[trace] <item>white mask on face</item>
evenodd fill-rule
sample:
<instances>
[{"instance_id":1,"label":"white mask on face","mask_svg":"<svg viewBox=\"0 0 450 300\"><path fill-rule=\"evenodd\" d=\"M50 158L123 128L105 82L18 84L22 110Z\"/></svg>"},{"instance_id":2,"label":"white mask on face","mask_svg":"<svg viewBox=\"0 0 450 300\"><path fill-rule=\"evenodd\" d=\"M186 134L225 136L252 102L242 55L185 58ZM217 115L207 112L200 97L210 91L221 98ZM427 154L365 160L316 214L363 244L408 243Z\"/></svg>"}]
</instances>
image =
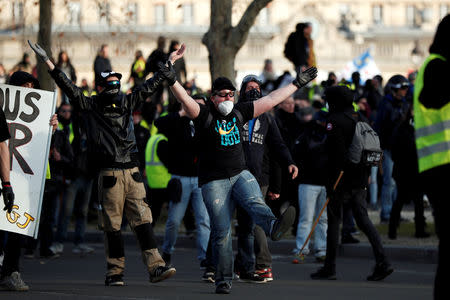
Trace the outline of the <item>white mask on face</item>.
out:
<instances>
[{"instance_id":1,"label":"white mask on face","mask_svg":"<svg viewBox=\"0 0 450 300\"><path fill-rule=\"evenodd\" d=\"M220 113L224 116L226 116L233 110L234 104L232 101L223 101L218 105L218 109Z\"/></svg>"}]
</instances>

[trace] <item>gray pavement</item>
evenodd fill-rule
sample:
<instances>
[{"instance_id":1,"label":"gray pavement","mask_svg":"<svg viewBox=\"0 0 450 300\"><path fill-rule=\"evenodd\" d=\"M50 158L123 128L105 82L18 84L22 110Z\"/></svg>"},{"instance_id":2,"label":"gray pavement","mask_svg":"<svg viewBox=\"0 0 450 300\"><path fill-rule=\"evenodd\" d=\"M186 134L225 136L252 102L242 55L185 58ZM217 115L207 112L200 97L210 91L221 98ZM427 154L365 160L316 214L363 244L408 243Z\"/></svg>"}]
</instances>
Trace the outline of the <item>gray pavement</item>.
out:
<instances>
[{"instance_id":1,"label":"gray pavement","mask_svg":"<svg viewBox=\"0 0 450 300\"><path fill-rule=\"evenodd\" d=\"M368 282L364 279L370 273L373 266L373 260L365 258L339 258L337 266L338 281L314 281L309 278L309 274L321 266L308 257L302 265L294 265L290 263L290 257L285 255L274 255L273 270L275 279L272 283L262 284L251 284L234 281L231 295L214 295L214 285L200 281L201 271L195 257L196 249L178 247L172 259L178 273L168 280L157 284L149 283L146 271L141 261L140 253L134 244L126 243L126 268L125 277L126 287L105 287L103 283L105 268L105 264L102 243L89 244L96 248L95 253L84 257L71 254L71 245L67 243L62 257L49 261L35 259L22 261L23 277L32 289L27 293L0 292L0 299L199 299L225 298L230 299L357 299L394 299L399 300L432 299L432 286L435 268L435 264L399 261L394 261L395 272L383 282Z\"/></svg>"}]
</instances>

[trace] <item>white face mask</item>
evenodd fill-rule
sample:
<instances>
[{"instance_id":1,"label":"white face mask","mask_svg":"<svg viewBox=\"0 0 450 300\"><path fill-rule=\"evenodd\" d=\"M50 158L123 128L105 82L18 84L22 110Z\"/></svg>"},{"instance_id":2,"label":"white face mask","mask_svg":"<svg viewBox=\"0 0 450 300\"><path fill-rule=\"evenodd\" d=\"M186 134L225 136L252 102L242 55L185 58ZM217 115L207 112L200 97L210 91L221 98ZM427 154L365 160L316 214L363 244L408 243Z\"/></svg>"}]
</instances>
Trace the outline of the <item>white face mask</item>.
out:
<instances>
[{"instance_id":1,"label":"white face mask","mask_svg":"<svg viewBox=\"0 0 450 300\"><path fill-rule=\"evenodd\" d=\"M218 109L220 113L224 116L226 116L233 110L234 104L232 101L223 101L218 105Z\"/></svg>"}]
</instances>

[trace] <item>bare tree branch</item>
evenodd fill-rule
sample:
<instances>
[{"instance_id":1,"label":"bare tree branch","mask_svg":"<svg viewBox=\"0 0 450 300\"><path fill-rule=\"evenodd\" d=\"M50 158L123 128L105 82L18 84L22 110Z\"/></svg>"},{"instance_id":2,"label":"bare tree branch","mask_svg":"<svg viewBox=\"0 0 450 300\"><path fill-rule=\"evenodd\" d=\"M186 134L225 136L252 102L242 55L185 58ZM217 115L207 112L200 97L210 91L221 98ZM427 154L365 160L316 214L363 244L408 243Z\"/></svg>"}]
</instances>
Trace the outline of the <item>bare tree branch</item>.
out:
<instances>
[{"instance_id":1,"label":"bare tree branch","mask_svg":"<svg viewBox=\"0 0 450 300\"><path fill-rule=\"evenodd\" d=\"M254 0L247 8L240 20L237 26L233 28L232 32L231 41L231 45L239 49L242 47L246 40L251 27L252 27L260 11L269 3L273 0Z\"/></svg>"}]
</instances>

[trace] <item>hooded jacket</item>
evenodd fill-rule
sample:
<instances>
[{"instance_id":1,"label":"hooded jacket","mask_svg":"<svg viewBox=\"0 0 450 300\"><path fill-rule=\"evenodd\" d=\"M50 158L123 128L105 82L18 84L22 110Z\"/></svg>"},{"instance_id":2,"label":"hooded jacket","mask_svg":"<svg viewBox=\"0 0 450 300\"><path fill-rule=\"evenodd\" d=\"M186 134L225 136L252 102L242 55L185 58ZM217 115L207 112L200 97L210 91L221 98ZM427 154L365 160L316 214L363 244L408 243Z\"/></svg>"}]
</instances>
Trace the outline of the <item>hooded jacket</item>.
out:
<instances>
[{"instance_id":1,"label":"hooded jacket","mask_svg":"<svg viewBox=\"0 0 450 300\"><path fill-rule=\"evenodd\" d=\"M58 85L68 97L75 111L80 111L85 117L87 129L89 151L92 160L98 168L131 168L139 165L138 149L137 148L132 113L136 107L145 101L145 99L153 94L164 79L158 74L148 80L142 85L137 88L133 93L126 95L120 93L114 96L101 95L89 97L84 95L82 90L73 84L61 70L55 68L50 74Z\"/></svg>"},{"instance_id":2,"label":"hooded jacket","mask_svg":"<svg viewBox=\"0 0 450 300\"><path fill-rule=\"evenodd\" d=\"M328 178L327 188L331 190L339 175L340 171L345 171L337 190L342 189L365 188L368 183L368 179L370 168L362 164L355 164L350 162L347 157L348 149L352 141L354 135L356 124L356 120L360 117L363 121L367 121L362 115L354 111L352 103L353 101L353 94L351 90L344 86L335 86L326 90L325 94L325 98L329 106L329 113L327 117L327 123L326 128L328 135L326 143L326 147L329 159L328 170L326 173Z\"/></svg>"},{"instance_id":3,"label":"hooded jacket","mask_svg":"<svg viewBox=\"0 0 450 300\"><path fill-rule=\"evenodd\" d=\"M424 83L423 88L419 96L419 100L425 107L430 108L439 109L445 105L450 101L450 91L448 88L448 81L450 66L450 15L445 16L437 28L437 30L433 42L430 47L429 52L435 54L439 54L447 59L445 62L439 59L432 60L427 66L424 73Z\"/></svg>"}]
</instances>

